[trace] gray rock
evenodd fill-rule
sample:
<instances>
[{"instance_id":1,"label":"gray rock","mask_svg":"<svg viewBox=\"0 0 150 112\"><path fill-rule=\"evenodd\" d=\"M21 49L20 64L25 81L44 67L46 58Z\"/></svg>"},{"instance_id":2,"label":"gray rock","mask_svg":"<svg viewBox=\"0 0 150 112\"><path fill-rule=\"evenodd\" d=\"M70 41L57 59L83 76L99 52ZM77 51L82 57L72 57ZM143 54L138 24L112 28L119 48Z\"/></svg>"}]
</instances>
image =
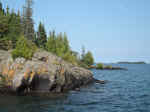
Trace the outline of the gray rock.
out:
<instances>
[{"instance_id":1,"label":"gray rock","mask_svg":"<svg viewBox=\"0 0 150 112\"><path fill-rule=\"evenodd\" d=\"M56 56L51 53L44 51L40 51L39 49L39 51L35 53L31 60L26 60L23 58L18 58L14 60L12 58L9 52L4 51L0 51L0 72L3 76L7 77L6 86L7 86L11 87L12 91L14 91L17 93L21 93L40 92L62 92L78 88L83 85L85 85L89 83L94 81L91 71L73 65L67 62L66 62L59 57Z\"/></svg>"}]
</instances>

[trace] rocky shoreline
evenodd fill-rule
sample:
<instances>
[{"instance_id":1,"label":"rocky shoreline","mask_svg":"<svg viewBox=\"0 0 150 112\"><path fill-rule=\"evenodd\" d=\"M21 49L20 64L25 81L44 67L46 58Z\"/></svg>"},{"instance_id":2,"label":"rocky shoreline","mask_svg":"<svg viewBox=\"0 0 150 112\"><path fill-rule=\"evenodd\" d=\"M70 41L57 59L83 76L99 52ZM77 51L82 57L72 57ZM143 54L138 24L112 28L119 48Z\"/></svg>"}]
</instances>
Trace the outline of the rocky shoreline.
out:
<instances>
[{"instance_id":1,"label":"rocky shoreline","mask_svg":"<svg viewBox=\"0 0 150 112\"><path fill-rule=\"evenodd\" d=\"M86 69L76 66L73 65L50 53L45 51L39 50L35 53L31 60L27 60L23 58L18 58L14 60L12 58L10 52L0 50L0 74L6 79L0 78L0 82L3 82L4 87L0 87L0 93L7 92L20 94L29 93L44 93L42 92L58 93L65 92L70 90L74 90L81 87L82 86L92 83L96 81L100 83L102 82L99 81L94 79L93 76L92 72Z\"/></svg>"}]
</instances>

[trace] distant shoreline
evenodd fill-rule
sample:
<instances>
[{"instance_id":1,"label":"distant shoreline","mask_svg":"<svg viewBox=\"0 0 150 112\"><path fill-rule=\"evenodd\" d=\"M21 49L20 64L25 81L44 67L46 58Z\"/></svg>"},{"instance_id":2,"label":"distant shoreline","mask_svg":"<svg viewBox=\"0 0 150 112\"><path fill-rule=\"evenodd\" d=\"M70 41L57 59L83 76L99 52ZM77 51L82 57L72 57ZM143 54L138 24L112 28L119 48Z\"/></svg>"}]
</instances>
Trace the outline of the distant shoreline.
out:
<instances>
[{"instance_id":1,"label":"distant shoreline","mask_svg":"<svg viewBox=\"0 0 150 112\"><path fill-rule=\"evenodd\" d=\"M140 61L138 62L119 62L116 64L148 64L146 62Z\"/></svg>"}]
</instances>

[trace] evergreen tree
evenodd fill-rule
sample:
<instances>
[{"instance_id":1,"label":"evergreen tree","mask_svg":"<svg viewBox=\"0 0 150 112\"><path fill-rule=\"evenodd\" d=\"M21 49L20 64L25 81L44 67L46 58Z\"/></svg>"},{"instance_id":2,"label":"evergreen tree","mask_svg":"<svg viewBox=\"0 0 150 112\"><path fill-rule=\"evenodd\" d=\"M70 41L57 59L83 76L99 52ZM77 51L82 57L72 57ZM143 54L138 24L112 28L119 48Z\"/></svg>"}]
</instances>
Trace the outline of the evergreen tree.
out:
<instances>
[{"instance_id":1,"label":"evergreen tree","mask_svg":"<svg viewBox=\"0 0 150 112\"><path fill-rule=\"evenodd\" d=\"M82 46L82 50L81 57L81 61L84 62L85 52L85 48L86 47Z\"/></svg>"},{"instance_id":2,"label":"evergreen tree","mask_svg":"<svg viewBox=\"0 0 150 112\"><path fill-rule=\"evenodd\" d=\"M1 2L0 3L0 38L1 40L4 36L5 35L8 33L8 24L9 18L7 17L6 16L4 12L5 12L3 8L3 6Z\"/></svg>"},{"instance_id":3,"label":"evergreen tree","mask_svg":"<svg viewBox=\"0 0 150 112\"><path fill-rule=\"evenodd\" d=\"M55 31L51 32L49 37L48 38L48 42L47 40L46 47L47 51L51 52L55 54L60 57L61 57L65 60L72 63L73 64L77 65L77 57L75 53L76 52L71 51L69 44L69 41L68 41L66 33L62 34L64 33L59 33L57 36L55 33Z\"/></svg>"},{"instance_id":4,"label":"evergreen tree","mask_svg":"<svg viewBox=\"0 0 150 112\"><path fill-rule=\"evenodd\" d=\"M60 33L57 35L56 42L56 55L62 57L63 57L63 56L65 52L65 47L63 41L63 37L62 33Z\"/></svg>"},{"instance_id":5,"label":"evergreen tree","mask_svg":"<svg viewBox=\"0 0 150 112\"><path fill-rule=\"evenodd\" d=\"M9 9L8 4L6 10L6 15L9 15Z\"/></svg>"},{"instance_id":6,"label":"evergreen tree","mask_svg":"<svg viewBox=\"0 0 150 112\"><path fill-rule=\"evenodd\" d=\"M92 54L89 50L86 54L85 49L85 48L83 45L82 48L81 58L78 58L79 61L80 59L79 64L83 67L87 68L91 65L94 64L94 59Z\"/></svg>"},{"instance_id":7,"label":"evergreen tree","mask_svg":"<svg viewBox=\"0 0 150 112\"><path fill-rule=\"evenodd\" d=\"M69 51L70 49L69 42L67 36L66 32L65 34L64 32L64 42L65 52Z\"/></svg>"},{"instance_id":8,"label":"evergreen tree","mask_svg":"<svg viewBox=\"0 0 150 112\"><path fill-rule=\"evenodd\" d=\"M2 2L0 2L0 15L6 14L5 13L5 12L3 8Z\"/></svg>"},{"instance_id":9,"label":"evergreen tree","mask_svg":"<svg viewBox=\"0 0 150 112\"><path fill-rule=\"evenodd\" d=\"M9 34L8 35L11 41L12 40L14 42L16 42L18 40L18 36L19 38L22 32L21 27L21 19L20 15L16 14L12 9L12 11L10 15L9 14L7 15L9 19L9 24L8 22L9 26Z\"/></svg>"},{"instance_id":10,"label":"evergreen tree","mask_svg":"<svg viewBox=\"0 0 150 112\"><path fill-rule=\"evenodd\" d=\"M2 15L0 15L0 38L2 39L4 36L5 35L8 33L8 18L6 16Z\"/></svg>"},{"instance_id":11,"label":"evergreen tree","mask_svg":"<svg viewBox=\"0 0 150 112\"><path fill-rule=\"evenodd\" d=\"M40 22L38 29L36 41L37 46L41 48L45 48L46 47L47 37L45 29L43 24Z\"/></svg>"},{"instance_id":12,"label":"evergreen tree","mask_svg":"<svg viewBox=\"0 0 150 112\"><path fill-rule=\"evenodd\" d=\"M51 52L56 54L56 37L55 30L52 31L52 33L51 31L47 41L46 46L47 51Z\"/></svg>"},{"instance_id":13,"label":"evergreen tree","mask_svg":"<svg viewBox=\"0 0 150 112\"><path fill-rule=\"evenodd\" d=\"M37 47L33 44L33 40L38 46L38 47L46 49L46 50L55 54L63 59L76 65L78 64L82 64L87 67L87 65L89 66L93 64L94 63L94 59L91 52L89 52L85 53L85 49L83 46L82 49L81 60L77 52L72 51L69 44L68 38L66 33L60 33L56 35L55 31L50 32L48 39L47 38L46 31L43 24L40 22L37 33L37 38L35 38L34 27L32 16L32 0L26 0L26 4L24 8L23 9L23 15L21 18L20 13L21 12L16 13L14 10L10 11L8 5L6 9L3 9L2 3L0 3L0 49L4 49L6 50L10 49L15 48L17 49L13 50L12 54L14 58L19 57L24 57L30 60L35 50L34 47ZM17 41L18 39L18 43ZM33 46L33 50L32 48Z\"/></svg>"},{"instance_id":14,"label":"evergreen tree","mask_svg":"<svg viewBox=\"0 0 150 112\"><path fill-rule=\"evenodd\" d=\"M4 10L3 9L2 3L0 1L0 11Z\"/></svg>"},{"instance_id":15,"label":"evergreen tree","mask_svg":"<svg viewBox=\"0 0 150 112\"><path fill-rule=\"evenodd\" d=\"M16 44L16 40L17 42L19 35L20 37L21 31L20 16L15 13L13 9L11 13L9 10L9 8L7 5L6 12L3 8L2 10L2 3L0 6L1 7L0 10L1 10L0 15L0 40L1 48L3 49L7 49L5 50L9 49L14 48ZM2 13L5 12L7 13Z\"/></svg>"},{"instance_id":16,"label":"evergreen tree","mask_svg":"<svg viewBox=\"0 0 150 112\"><path fill-rule=\"evenodd\" d=\"M35 40L34 25L32 17L32 12L33 14L32 7L33 1L31 0L26 0L26 4L24 8L23 9L23 15L22 20L23 32L26 38L30 40L35 41Z\"/></svg>"},{"instance_id":17,"label":"evergreen tree","mask_svg":"<svg viewBox=\"0 0 150 112\"><path fill-rule=\"evenodd\" d=\"M90 65L94 64L94 59L92 54L89 50L85 55L83 61L86 65L90 66Z\"/></svg>"}]
</instances>

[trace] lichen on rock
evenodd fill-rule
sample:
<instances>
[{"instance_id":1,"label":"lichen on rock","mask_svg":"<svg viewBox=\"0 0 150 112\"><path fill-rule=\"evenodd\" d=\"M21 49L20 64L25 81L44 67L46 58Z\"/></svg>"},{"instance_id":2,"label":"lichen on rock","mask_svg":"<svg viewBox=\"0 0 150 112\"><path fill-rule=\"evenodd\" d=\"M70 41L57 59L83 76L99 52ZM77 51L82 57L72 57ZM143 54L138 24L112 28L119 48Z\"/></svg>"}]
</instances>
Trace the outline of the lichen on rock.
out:
<instances>
[{"instance_id":1,"label":"lichen on rock","mask_svg":"<svg viewBox=\"0 0 150 112\"><path fill-rule=\"evenodd\" d=\"M87 84L93 81L94 80L91 71L73 65L63 60L59 57L56 56L51 53L44 51L40 51L39 49L33 56L31 60L27 60L23 58L17 58L13 60L10 54L10 52L4 51L0 51L0 74L2 74L2 76L6 77L6 81L11 88L11 89L17 93L37 92L62 92L77 88L78 88L83 85Z\"/></svg>"}]
</instances>

